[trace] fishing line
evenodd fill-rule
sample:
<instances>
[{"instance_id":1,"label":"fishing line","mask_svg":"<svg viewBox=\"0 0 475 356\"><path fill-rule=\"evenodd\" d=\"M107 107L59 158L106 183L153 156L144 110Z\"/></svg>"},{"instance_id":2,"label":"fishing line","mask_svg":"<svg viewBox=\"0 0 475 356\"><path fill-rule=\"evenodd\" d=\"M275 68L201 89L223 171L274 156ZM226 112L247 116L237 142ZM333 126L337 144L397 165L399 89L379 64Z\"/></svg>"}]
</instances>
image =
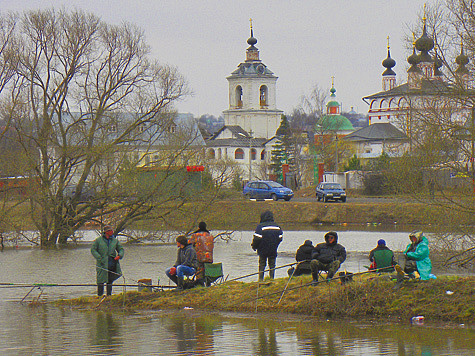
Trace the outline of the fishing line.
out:
<instances>
[{"instance_id":1,"label":"fishing line","mask_svg":"<svg viewBox=\"0 0 475 356\"><path fill-rule=\"evenodd\" d=\"M328 283L329 281L341 279L343 277L363 275L364 274L377 272L385 270L392 268L395 268L392 266L382 268L368 271L356 273L350 273L344 276L338 276L320 281L312 281L308 283L301 285L289 288L286 289L289 290L294 290L302 288L309 286L314 286L321 283ZM233 305L242 304L246 302L257 301L257 299L261 299L266 298L270 296L278 294L284 292L281 290L263 295L262 295L256 298L250 298L243 300L243 301L232 304ZM284 290L285 292L285 287Z\"/></svg>"}]
</instances>

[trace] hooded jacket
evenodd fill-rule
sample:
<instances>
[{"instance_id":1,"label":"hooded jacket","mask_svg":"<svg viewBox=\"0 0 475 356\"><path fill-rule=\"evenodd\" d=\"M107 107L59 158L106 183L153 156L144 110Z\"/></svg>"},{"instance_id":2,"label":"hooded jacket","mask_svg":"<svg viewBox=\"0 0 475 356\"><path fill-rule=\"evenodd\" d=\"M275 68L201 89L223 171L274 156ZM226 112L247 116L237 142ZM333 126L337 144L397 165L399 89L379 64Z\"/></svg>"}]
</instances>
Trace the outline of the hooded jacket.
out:
<instances>
[{"instance_id":1,"label":"hooded jacket","mask_svg":"<svg viewBox=\"0 0 475 356\"><path fill-rule=\"evenodd\" d=\"M296 261L298 262L307 260L311 260L312 256L312 252L314 247L312 241L310 240L306 240L303 245L301 245L298 249L296 253Z\"/></svg>"},{"instance_id":2,"label":"hooded jacket","mask_svg":"<svg viewBox=\"0 0 475 356\"><path fill-rule=\"evenodd\" d=\"M283 236L283 232L279 225L275 224L273 215L271 211L266 211L261 214L261 218L260 223L257 227L255 231L253 236L253 240L251 246L253 250L257 250L258 255L262 257L277 257L277 250L279 245L282 241Z\"/></svg>"},{"instance_id":3,"label":"hooded jacket","mask_svg":"<svg viewBox=\"0 0 475 356\"><path fill-rule=\"evenodd\" d=\"M104 234L95 240L91 248L91 253L96 260L96 283L101 284L108 283L108 270L115 272L112 276L116 279L122 275L119 261L115 261L114 259L118 254L122 259L124 255L124 249L120 243L114 235L107 239Z\"/></svg>"},{"instance_id":4,"label":"hooded jacket","mask_svg":"<svg viewBox=\"0 0 475 356\"><path fill-rule=\"evenodd\" d=\"M321 263L328 264L336 260L339 260L341 265L346 259L346 249L341 245L337 243L338 237L336 233L327 233L325 236L325 243L321 243L317 245L313 250L312 255L312 259L315 259L321 262ZM336 237L334 243L330 244L328 241L330 236Z\"/></svg>"},{"instance_id":5,"label":"hooded jacket","mask_svg":"<svg viewBox=\"0 0 475 356\"><path fill-rule=\"evenodd\" d=\"M416 238L418 238L417 242L408 244L404 252L408 259L416 261L417 269L420 275L421 280L428 280L432 278L437 278L431 273L432 267L431 261L429 257L429 252L428 241L426 237L421 234Z\"/></svg>"},{"instance_id":6,"label":"hooded jacket","mask_svg":"<svg viewBox=\"0 0 475 356\"><path fill-rule=\"evenodd\" d=\"M180 265L183 265L197 269L198 265L197 257L196 252L192 245L190 244L189 244L182 248L178 248L177 257L174 267L176 267Z\"/></svg>"}]
</instances>

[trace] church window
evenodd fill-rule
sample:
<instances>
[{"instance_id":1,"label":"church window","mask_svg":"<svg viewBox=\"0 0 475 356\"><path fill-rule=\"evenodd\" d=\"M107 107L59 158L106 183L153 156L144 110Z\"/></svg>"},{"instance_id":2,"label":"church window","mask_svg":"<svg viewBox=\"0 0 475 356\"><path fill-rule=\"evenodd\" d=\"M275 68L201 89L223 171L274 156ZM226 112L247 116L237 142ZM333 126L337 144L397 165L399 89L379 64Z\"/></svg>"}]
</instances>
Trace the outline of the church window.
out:
<instances>
[{"instance_id":1,"label":"church window","mask_svg":"<svg viewBox=\"0 0 475 356\"><path fill-rule=\"evenodd\" d=\"M215 150L211 148L208 152L208 158L211 159L215 159Z\"/></svg>"},{"instance_id":2,"label":"church window","mask_svg":"<svg viewBox=\"0 0 475 356\"><path fill-rule=\"evenodd\" d=\"M236 160L240 160L244 159L244 151L241 149L239 148L235 150L235 158Z\"/></svg>"},{"instance_id":3,"label":"church window","mask_svg":"<svg viewBox=\"0 0 475 356\"><path fill-rule=\"evenodd\" d=\"M251 152L251 160L256 160L256 151L253 147L250 152Z\"/></svg>"},{"instance_id":4,"label":"church window","mask_svg":"<svg viewBox=\"0 0 475 356\"><path fill-rule=\"evenodd\" d=\"M260 106L267 106L268 104L267 105L268 90L267 86L263 85L260 88L259 94L260 102Z\"/></svg>"},{"instance_id":5,"label":"church window","mask_svg":"<svg viewBox=\"0 0 475 356\"><path fill-rule=\"evenodd\" d=\"M242 99L243 95L243 91L241 86L238 85L236 88L235 93L236 107L241 108L242 108L243 104Z\"/></svg>"},{"instance_id":6,"label":"church window","mask_svg":"<svg viewBox=\"0 0 475 356\"><path fill-rule=\"evenodd\" d=\"M265 160L265 150L262 150L260 156L261 156L261 160Z\"/></svg>"}]
</instances>

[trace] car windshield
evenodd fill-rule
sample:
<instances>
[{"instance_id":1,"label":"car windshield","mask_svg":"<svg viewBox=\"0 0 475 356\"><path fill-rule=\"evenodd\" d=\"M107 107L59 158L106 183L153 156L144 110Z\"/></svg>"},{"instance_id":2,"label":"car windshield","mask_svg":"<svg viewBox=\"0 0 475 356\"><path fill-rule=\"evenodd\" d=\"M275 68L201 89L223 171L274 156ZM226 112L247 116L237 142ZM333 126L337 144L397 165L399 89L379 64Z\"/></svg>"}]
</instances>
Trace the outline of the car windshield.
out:
<instances>
[{"instance_id":1,"label":"car windshield","mask_svg":"<svg viewBox=\"0 0 475 356\"><path fill-rule=\"evenodd\" d=\"M268 183L270 187L275 188L282 188L284 187L280 184L276 182L270 182Z\"/></svg>"},{"instance_id":2,"label":"car windshield","mask_svg":"<svg viewBox=\"0 0 475 356\"><path fill-rule=\"evenodd\" d=\"M341 185L336 183L331 183L333 184L327 184L323 185L323 189L342 189Z\"/></svg>"}]
</instances>

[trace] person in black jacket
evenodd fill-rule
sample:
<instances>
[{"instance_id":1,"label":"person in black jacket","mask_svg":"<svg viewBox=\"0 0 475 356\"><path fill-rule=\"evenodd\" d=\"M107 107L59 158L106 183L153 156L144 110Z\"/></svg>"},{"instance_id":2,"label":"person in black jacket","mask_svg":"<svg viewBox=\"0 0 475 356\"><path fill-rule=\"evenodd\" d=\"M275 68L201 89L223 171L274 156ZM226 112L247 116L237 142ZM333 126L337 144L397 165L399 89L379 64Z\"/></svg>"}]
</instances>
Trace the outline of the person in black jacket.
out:
<instances>
[{"instance_id":1,"label":"person in black jacket","mask_svg":"<svg viewBox=\"0 0 475 356\"><path fill-rule=\"evenodd\" d=\"M277 253L277 249L283 238L283 232L279 225L277 225L274 221L273 213L270 211L266 211L261 214L260 223L255 230L251 247L259 254L259 280L264 280L264 272L267 262L269 267L269 277L274 280Z\"/></svg>"},{"instance_id":2,"label":"person in black jacket","mask_svg":"<svg viewBox=\"0 0 475 356\"><path fill-rule=\"evenodd\" d=\"M337 243L338 239L337 232L331 231L325 234L325 243L320 243L313 249L311 265L312 274L314 282L317 282L320 271L328 271L327 280L333 278L340 266L346 259L346 251L344 247Z\"/></svg>"},{"instance_id":3,"label":"person in black jacket","mask_svg":"<svg viewBox=\"0 0 475 356\"><path fill-rule=\"evenodd\" d=\"M303 245L299 247L296 253L296 261L299 262L296 267L297 268L292 267L287 271L290 276L299 276L305 274L311 274L310 262L312 258L312 252L314 247L311 240L306 240Z\"/></svg>"}]
</instances>

